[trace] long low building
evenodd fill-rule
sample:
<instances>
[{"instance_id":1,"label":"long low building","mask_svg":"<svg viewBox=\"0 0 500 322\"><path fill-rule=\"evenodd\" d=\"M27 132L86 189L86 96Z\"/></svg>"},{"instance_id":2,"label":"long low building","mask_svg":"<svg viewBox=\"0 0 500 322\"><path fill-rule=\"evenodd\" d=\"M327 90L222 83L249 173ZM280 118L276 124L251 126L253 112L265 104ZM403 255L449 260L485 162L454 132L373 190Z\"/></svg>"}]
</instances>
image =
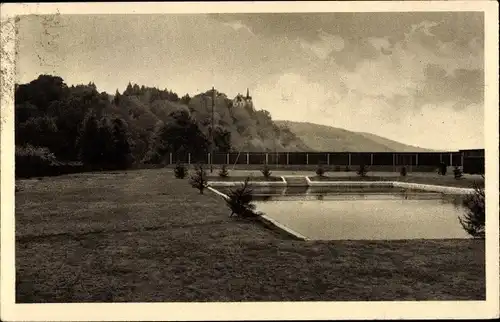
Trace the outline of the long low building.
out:
<instances>
[{"instance_id":1,"label":"long low building","mask_svg":"<svg viewBox=\"0 0 500 322\"><path fill-rule=\"evenodd\" d=\"M406 166L418 171L434 171L442 162L448 166L461 166L465 173L484 173L484 149L475 149L444 152L246 152L214 153L212 157L207 153L170 153L165 161L169 164L175 164L176 162L191 163L199 162L217 165L260 165L265 164L277 166L310 166L325 165L331 168L337 167L342 168L358 166L362 164L387 170L394 171L397 167Z\"/></svg>"},{"instance_id":2,"label":"long low building","mask_svg":"<svg viewBox=\"0 0 500 322\"><path fill-rule=\"evenodd\" d=\"M476 174L484 174L485 170L485 149L468 149L466 150L459 150L459 151L463 157L462 164L463 172L467 173Z\"/></svg>"}]
</instances>

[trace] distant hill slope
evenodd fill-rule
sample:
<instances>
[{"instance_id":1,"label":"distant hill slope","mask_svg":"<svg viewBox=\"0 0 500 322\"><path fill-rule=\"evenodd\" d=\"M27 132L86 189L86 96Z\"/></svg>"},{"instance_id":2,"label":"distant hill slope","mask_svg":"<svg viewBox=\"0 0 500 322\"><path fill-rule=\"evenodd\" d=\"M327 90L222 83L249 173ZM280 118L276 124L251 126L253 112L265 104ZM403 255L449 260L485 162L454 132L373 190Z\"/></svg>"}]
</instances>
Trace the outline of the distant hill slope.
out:
<instances>
[{"instance_id":1,"label":"distant hill slope","mask_svg":"<svg viewBox=\"0 0 500 322\"><path fill-rule=\"evenodd\" d=\"M310 148L315 151L350 152L390 152L394 151L403 152L429 152L433 150L407 145L369 133L355 132L333 127L305 122L279 121L276 120L275 123L282 127L287 127Z\"/></svg>"},{"instance_id":2,"label":"distant hill slope","mask_svg":"<svg viewBox=\"0 0 500 322\"><path fill-rule=\"evenodd\" d=\"M390 148L395 151L404 152L436 152L436 150L422 148L420 147L408 145L379 136L371 133L361 132L354 132L354 133L362 135L368 138L369 139L386 146Z\"/></svg>"}]
</instances>

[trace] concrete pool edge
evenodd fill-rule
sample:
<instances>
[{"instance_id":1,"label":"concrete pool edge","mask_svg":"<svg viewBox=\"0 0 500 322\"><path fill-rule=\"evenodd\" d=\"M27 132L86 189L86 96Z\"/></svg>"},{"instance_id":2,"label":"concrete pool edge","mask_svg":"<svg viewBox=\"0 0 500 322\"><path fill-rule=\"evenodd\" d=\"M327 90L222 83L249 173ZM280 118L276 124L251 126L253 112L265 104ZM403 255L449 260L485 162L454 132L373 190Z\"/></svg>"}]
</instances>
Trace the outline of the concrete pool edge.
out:
<instances>
[{"instance_id":1,"label":"concrete pool edge","mask_svg":"<svg viewBox=\"0 0 500 322\"><path fill-rule=\"evenodd\" d=\"M307 175L305 178L309 187L330 187L347 186L390 187L414 189L432 192L436 192L454 194L466 194L471 193L475 190L471 188L464 188L445 186L415 183L395 181L314 181L310 180Z\"/></svg>"},{"instance_id":2,"label":"concrete pool edge","mask_svg":"<svg viewBox=\"0 0 500 322\"><path fill-rule=\"evenodd\" d=\"M332 187L351 186L374 187L394 187L399 188L414 189L432 192L438 192L448 194L466 194L471 193L475 190L471 188L463 188L447 186L436 185L416 183L395 181L314 181L310 180L309 176L302 176L305 178L307 187ZM265 187L287 187L288 184L284 176L280 176L281 181L250 181L249 186ZM244 181L209 181L207 184L208 187L233 187L242 185Z\"/></svg>"},{"instance_id":3,"label":"concrete pool edge","mask_svg":"<svg viewBox=\"0 0 500 322\"><path fill-rule=\"evenodd\" d=\"M269 217L264 214L263 214L258 217L258 218L261 223L268 227L272 228L277 229L282 232L289 236L293 237L295 239L302 241L309 241L309 238L308 238L297 232L281 224L273 219ZM229 197L225 194L217 190L210 186L206 186L208 187L206 188L227 200Z\"/></svg>"},{"instance_id":4,"label":"concrete pool edge","mask_svg":"<svg viewBox=\"0 0 500 322\"><path fill-rule=\"evenodd\" d=\"M250 179L249 185L251 186L268 187L286 187L287 183L283 176L280 176L281 181L251 181ZM243 185L245 183L242 181L208 181L207 184L208 187L231 187Z\"/></svg>"}]
</instances>

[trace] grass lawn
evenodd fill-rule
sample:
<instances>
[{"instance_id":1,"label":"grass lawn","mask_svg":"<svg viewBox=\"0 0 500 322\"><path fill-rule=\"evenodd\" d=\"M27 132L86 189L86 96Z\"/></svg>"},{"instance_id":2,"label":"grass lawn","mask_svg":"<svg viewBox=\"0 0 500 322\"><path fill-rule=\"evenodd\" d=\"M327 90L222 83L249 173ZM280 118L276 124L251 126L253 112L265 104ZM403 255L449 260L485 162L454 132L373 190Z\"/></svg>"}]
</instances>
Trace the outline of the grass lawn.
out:
<instances>
[{"instance_id":1,"label":"grass lawn","mask_svg":"<svg viewBox=\"0 0 500 322\"><path fill-rule=\"evenodd\" d=\"M232 182L242 182L248 177L244 176L231 176L227 177L213 176L209 176L207 180L210 181ZM250 182L277 182L282 181L281 177L272 176L268 178L266 178L263 176L250 176Z\"/></svg>"},{"instance_id":2,"label":"grass lawn","mask_svg":"<svg viewBox=\"0 0 500 322\"><path fill-rule=\"evenodd\" d=\"M237 301L322 300L450 300L468 299L481 300L485 298L485 247L483 241L471 240L356 241L304 242L290 240L257 224L229 218L229 212L221 198L209 191L202 195L188 185L187 180L174 179L171 169L141 170L118 173L81 174L16 182L21 189L16 195L16 302L64 302Z\"/></svg>"},{"instance_id":3,"label":"grass lawn","mask_svg":"<svg viewBox=\"0 0 500 322\"><path fill-rule=\"evenodd\" d=\"M421 175L417 174L413 175L407 175L406 177L398 176L381 176L368 174L366 177L361 177L356 175L348 176L333 176L326 175L322 177L314 175L308 178L312 181L395 181L415 183L435 185L469 188L472 188L476 182L479 186L484 187L484 179L473 177L472 178L464 177L460 179L456 179L452 176L442 176L429 174Z\"/></svg>"}]
</instances>

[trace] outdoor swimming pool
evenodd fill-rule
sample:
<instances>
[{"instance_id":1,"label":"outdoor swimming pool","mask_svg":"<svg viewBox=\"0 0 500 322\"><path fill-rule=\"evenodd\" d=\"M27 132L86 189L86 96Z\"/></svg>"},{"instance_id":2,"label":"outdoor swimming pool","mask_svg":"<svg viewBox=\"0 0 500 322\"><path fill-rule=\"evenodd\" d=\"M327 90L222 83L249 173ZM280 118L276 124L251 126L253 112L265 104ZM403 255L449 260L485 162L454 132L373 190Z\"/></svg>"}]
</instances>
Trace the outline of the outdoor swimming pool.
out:
<instances>
[{"instance_id":1,"label":"outdoor swimming pool","mask_svg":"<svg viewBox=\"0 0 500 322\"><path fill-rule=\"evenodd\" d=\"M442 239L469 238L468 234L463 230L457 218L464 210L459 206L461 195L444 195L439 193L403 190L405 189L368 187L363 188L355 187L346 190L346 187L326 188L289 187L285 189L269 188L254 189L254 200L258 210L287 227L313 240L368 240L423 239Z\"/></svg>"}]
</instances>

